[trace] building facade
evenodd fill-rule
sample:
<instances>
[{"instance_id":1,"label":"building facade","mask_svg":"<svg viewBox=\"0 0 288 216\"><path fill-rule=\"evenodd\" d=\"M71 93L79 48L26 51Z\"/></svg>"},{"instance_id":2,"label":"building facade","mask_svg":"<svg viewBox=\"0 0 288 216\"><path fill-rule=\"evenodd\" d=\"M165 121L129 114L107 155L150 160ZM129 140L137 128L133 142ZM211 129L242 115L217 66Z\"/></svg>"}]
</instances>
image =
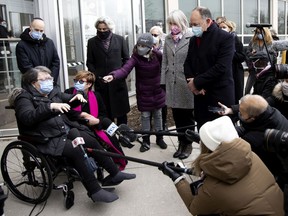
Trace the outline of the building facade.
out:
<instances>
[{"instance_id":1,"label":"building facade","mask_svg":"<svg viewBox=\"0 0 288 216\"><path fill-rule=\"evenodd\" d=\"M17 67L15 52L15 47L23 30L28 27L33 17L40 17L44 19L45 23L45 34L54 41L61 61L61 67L59 79L59 84L63 90L72 85L72 78L78 70L85 69L86 55L86 47L88 39L96 35L96 30L94 26L96 19L100 16L105 15L111 17L115 23L115 33L124 36L131 52L139 34L146 32L154 25L159 25L163 27L164 32L167 32L166 18L170 11L177 9L181 9L186 15L189 21L190 14L192 9L197 6L205 6L211 9L213 18L220 16L225 16L236 23L238 36L242 39L243 44L248 44L253 34L252 28L246 28L246 23L271 23L273 28L277 32L280 39L286 39L287 33L287 0L177 0L70 0L1 0L0 5L0 17L6 20L8 29L12 31L12 37L8 39L0 39L1 46L0 61L0 118L3 120L0 123L0 137L11 132L10 130L15 131L15 120L13 110L8 110L4 107L8 105L7 97L13 88L20 87L21 74ZM135 89L134 72L127 79L130 95L135 94ZM8 40L9 48L3 46Z\"/></svg>"}]
</instances>

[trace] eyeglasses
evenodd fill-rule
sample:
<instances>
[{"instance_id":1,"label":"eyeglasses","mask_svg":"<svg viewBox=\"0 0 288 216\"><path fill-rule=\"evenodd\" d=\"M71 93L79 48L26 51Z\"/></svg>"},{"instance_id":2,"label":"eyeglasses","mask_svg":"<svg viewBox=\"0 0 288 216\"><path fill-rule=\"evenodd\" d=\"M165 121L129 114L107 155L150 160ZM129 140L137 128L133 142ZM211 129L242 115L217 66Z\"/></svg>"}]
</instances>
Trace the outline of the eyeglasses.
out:
<instances>
[{"instance_id":1,"label":"eyeglasses","mask_svg":"<svg viewBox=\"0 0 288 216\"><path fill-rule=\"evenodd\" d=\"M48 77L50 78L38 79L36 80L41 81L45 81L50 80L48 81L53 81L55 79L52 77Z\"/></svg>"},{"instance_id":2,"label":"eyeglasses","mask_svg":"<svg viewBox=\"0 0 288 216\"><path fill-rule=\"evenodd\" d=\"M87 82L86 81L74 79L74 83L80 82L78 83L82 84Z\"/></svg>"},{"instance_id":3,"label":"eyeglasses","mask_svg":"<svg viewBox=\"0 0 288 216\"><path fill-rule=\"evenodd\" d=\"M158 34L151 34L152 36L157 37L160 35Z\"/></svg>"}]
</instances>

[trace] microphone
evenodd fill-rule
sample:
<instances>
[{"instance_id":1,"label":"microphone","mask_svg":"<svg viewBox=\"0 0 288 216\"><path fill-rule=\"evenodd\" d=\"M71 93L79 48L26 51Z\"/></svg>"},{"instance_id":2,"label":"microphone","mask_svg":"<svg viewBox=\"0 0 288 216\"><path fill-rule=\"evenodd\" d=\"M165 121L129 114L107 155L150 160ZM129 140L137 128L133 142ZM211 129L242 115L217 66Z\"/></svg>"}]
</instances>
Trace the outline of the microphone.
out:
<instances>
[{"instance_id":1,"label":"microphone","mask_svg":"<svg viewBox=\"0 0 288 216\"><path fill-rule=\"evenodd\" d=\"M122 123L119 127L113 122L108 118L103 118L103 120L101 122L102 126L105 130L108 135L113 136L116 134L119 136L119 142L125 147L132 148L134 145L130 143L133 142L137 139L137 135L133 133L131 133L132 129L130 129L127 125L123 124Z\"/></svg>"},{"instance_id":2,"label":"microphone","mask_svg":"<svg viewBox=\"0 0 288 216\"><path fill-rule=\"evenodd\" d=\"M200 138L199 134L193 131L193 130L188 129L185 131L185 135L186 137L189 141L198 143L200 142Z\"/></svg>"},{"instance_id":3,"label":"microphone","mask_svg":"<svg viewBox=\"0 0 288 216\"><path fill-rule=\"evenodd\" d=\"M68 132L67 139L72 140L72 142L71 142L74 148L78 147L78 145L81 149L84 155L84 158L86 162L87 167L94 172L95 171L97 170L97 166L95 162L92 158L89 158L83 146L85 143L84 139L81 136L78 130L79 129L73 128Z\"/></svg>"},{"instance_id":4,"label":"microphone","mask_svg":"<svg viewBox=\"0 0 288 216\"><path fill-rule=\"evenodd\" d=\"M265 23L259 24L255 24L247 23L246 26L248 28L252 27L259 28L268 27L268 28L272 26L272 24Z\"/></svg>"}]
</instances>

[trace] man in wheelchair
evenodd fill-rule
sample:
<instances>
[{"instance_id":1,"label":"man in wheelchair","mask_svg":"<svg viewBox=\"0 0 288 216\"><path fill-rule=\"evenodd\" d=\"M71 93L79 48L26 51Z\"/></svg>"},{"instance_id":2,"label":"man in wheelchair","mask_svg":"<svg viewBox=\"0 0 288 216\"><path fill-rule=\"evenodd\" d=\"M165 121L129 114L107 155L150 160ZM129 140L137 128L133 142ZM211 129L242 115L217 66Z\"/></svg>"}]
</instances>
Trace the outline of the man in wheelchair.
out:
<instances>
[{"instance_id":1,"label":"man in wheelchair","mask_svg":"<svg viewBox=\"0 0 288 216\"><path fill-rule=\"evenodd\" d=\"M70 94L62 93L59 87L53 85L53 79L51 75L51 71L47 68L43 66L38 66L27 71L22 77L22 86L23 90L16 98L14 102L16 117L20 135L45 138L48 141L36 146L41 153L54 156L62 156L66 158L79 173L83 184L87 191L90 198L95 202L112 202L118 199L117 195L102 188L98 183L93 170L89 167L85 161L85 153L80 147L73 147L71 138L74 136L69 130L76 128L79 132L81 136L85 141L85 147L104 150L102 146L98 143L94 133L87 126L75 121L70 120L67 114L71 108L71 103L79 105L86 102L82 94ZM100 154L92 156L98 164L106 170L110 175L103 179L102 186L107 186L120 184L124 180L133 179L137 175L121 172L111 158Z\"/></svg>"}]
</instances>

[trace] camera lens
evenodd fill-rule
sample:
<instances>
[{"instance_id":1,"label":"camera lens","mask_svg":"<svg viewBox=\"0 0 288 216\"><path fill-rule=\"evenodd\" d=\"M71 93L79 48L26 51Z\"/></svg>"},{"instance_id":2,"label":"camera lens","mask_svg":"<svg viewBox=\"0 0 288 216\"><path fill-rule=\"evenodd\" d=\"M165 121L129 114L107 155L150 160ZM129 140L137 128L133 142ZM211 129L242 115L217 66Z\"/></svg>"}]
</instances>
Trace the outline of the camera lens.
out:
<instances>
[{"instance_id":1,"label":"camera lens","mask_svg":"<svg viewBox=\"0 0 288 216\"><path fill-rule=\"evenodd\" d=\"M266 129L266 130L264 135L266 147L265 145L266 150L274 152L280 156L284 158L286 158L288 155L288 132L286 132L274 129Z\"/></svg>"},{"instance_id":2,"label":"camera lens","mask_svg":"<svg viewBox=\"0 0 288 216\"><path fill-rule=\"evenodd\" d=\"M277 79L284 79L288 78L288 64L275 64L275 75Z\"/></svg>"}]
</instances>

